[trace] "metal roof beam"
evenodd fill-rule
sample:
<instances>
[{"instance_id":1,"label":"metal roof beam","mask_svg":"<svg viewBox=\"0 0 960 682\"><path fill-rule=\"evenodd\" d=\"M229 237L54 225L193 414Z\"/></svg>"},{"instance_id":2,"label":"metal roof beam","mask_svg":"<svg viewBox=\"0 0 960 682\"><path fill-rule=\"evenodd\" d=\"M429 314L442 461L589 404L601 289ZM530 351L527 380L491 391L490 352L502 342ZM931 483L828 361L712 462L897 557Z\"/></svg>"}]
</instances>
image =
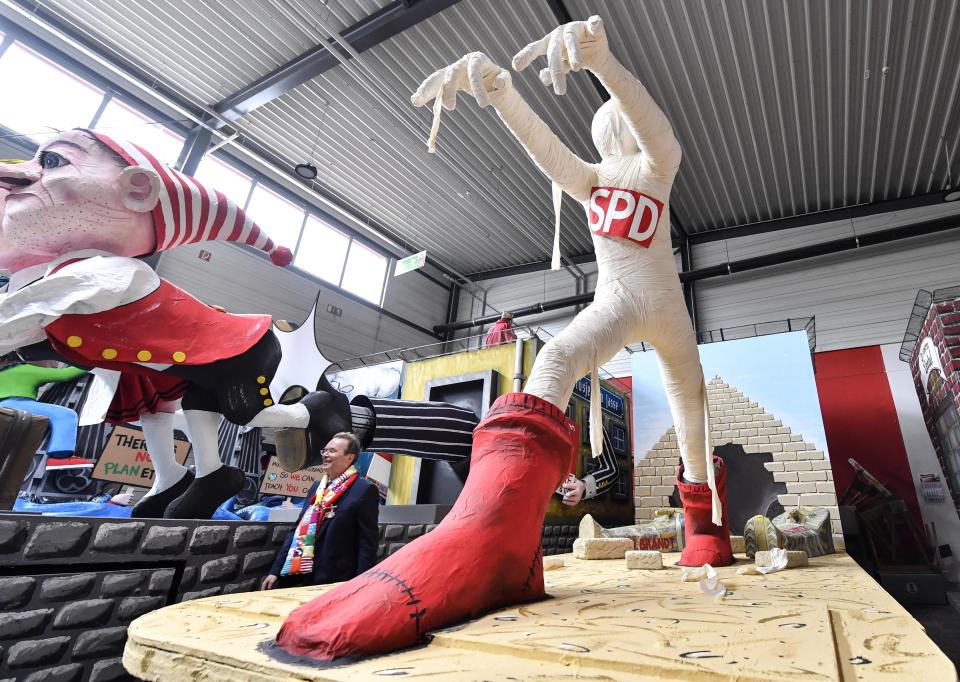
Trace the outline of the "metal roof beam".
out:
<instances>
[{"instance_id":1,"label":"metal roof beam","mask_svg":"<svg viewBox=\"0 0 960 682\"><path fill-rule=\"evenodd\" d=\"M951 191L946 191L912 196L890 200L857 205L765 221L722 228L689 234L689 238L694 245L709 242L755 235L784 230L858 218L885 213L940 204L946 201Z\"/></svg>"},{"instance_id":2,"label":"metal roof beam","mask_svg":"<svg viewBox=\"0 0 960 682\"><path fill-rule=\"evenodd\" d=\"M323 43L302 54L216 104L213 108L226 119L233 121L329 70L341 64L331 52L333 44ZM456 4L460 0L397 0L344 30L340 35L358 52L363 52L395 36L413 26ZM350 59L350 54L344 54L345 58Z\"/></svg>"}]
</instances>

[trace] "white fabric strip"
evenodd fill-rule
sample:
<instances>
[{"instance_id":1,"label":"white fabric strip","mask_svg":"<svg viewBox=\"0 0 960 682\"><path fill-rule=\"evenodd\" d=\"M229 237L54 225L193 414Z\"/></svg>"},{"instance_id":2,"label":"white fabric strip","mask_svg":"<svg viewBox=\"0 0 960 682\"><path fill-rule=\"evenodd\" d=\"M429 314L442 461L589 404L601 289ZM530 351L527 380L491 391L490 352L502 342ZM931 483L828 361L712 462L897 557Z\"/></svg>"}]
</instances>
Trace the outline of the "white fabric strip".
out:
<instances>
[{"instance_id":1,"label":"white fabric strip","mask_svg":"<svg viewBox=\"0 0 960 682\"><path fill-rule=\"evenodd\" d=\"M560 185L554 181L552 184L552 195L555 219L555 226L551 269L555 271L561 269L560 235L561 215L563 191Z\"/></svg>"},{"instance_id":2,"label":"white fabric strip","mask_svg":"<svg viewBox=\"0 0 960 682\"><path fill-rule=\"evenodd\" d=\"M442 96L438 94L434 103L432 124L430 134L428 138L427 145L429 153L436 153L436 143L439 131L440 125L442 106Z\"/></svg>"}]
</instances>

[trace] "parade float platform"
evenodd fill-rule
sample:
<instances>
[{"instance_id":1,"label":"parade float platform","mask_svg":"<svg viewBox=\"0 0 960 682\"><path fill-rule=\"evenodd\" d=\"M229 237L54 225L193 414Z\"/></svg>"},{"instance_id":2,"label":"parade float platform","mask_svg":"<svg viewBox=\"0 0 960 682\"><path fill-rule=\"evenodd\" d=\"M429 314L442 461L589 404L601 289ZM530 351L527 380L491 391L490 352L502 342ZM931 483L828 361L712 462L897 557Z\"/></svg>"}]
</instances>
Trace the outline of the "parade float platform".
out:
<instances>
[{"instance_id":1,"label":"parade float platform","mask_svg":"<svg viewBox=\"0 0 960 682\"><path fill-rule=\"evenodd\" d=\"M736 575L736 568L748 562L741 557L736 566L717 569L729 593L720 602L707 597L695 582L681 583L679 569L626 570L623 560L582 561L567 555L548 559L564 565L545 573L549 599L505 610L435 633L429 645L346 664L327 664L289 656L272 644L275 635L288 612L326 590L328 586L214 597L177 604L142 616L131 624L122 663L134 676L150 680L353 680L392 677L438 680L690 680L785 681L919 680L949 682L957 679L953 664L926 635L921 625L845 553L810 559L810 566L762 576ZM677 555L665 555L665 564L673 564Z\"/></svg>"}]
</instances>

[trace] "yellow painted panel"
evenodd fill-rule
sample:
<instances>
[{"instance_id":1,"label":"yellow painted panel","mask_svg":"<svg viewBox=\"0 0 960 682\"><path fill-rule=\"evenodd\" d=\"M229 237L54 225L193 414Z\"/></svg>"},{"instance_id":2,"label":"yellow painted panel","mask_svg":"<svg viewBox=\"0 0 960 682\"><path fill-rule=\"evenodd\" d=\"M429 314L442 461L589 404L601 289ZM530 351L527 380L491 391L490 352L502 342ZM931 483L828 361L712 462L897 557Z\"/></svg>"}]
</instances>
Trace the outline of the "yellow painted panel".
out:
<instances>
[{"instance_id":1,"label":"yellow painted panel","mask_svg":"<svg viewBox=\"0 0 960 682\"><path fill-rule=\"evenodd\" d=\"M405 400L425 400L427 381L489 370L496 370L500 376L498 396L512 391L516 348L514 342L499 346L468 351L409 363L405 364L401 398ZM410 499L414 483L415 465L414 457L396 456L393 461L387 499L387 504L412 504L416 501ZM529 376L536 353L537 340L525 340L524 345L524 377Z\"/></svg>"},{"instance_id":2,"label":"yellow painted panel","mask_svg":"<svg viewBox=\"0 0 960 682\"><path fill-rule=\"evenodd\" d=\"M416 502L409 499L415 472L415 457L394 455L392 462L386 504L412 504Z\"/></svg>"}]
</instances>

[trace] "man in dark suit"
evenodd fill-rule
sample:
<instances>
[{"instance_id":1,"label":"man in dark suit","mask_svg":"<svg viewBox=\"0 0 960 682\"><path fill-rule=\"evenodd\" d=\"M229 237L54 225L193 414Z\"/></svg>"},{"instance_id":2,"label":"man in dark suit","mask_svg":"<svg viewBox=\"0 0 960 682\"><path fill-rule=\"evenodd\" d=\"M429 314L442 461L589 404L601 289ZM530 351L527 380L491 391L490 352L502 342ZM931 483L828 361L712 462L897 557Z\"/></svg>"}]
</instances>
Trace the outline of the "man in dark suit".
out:
<instances>
[{"instance_id":1,"label":"man in dark suit","mask_svg":"<svg viewBox=\"0 0 960 682\"><path fill-rule=\"evenodd\" d=\"M330 583L348 580L371 568L377 562L379 495L376 487L358 474L353 466L360 452L360 441L353 433L342 432L334 435L323 450L321 469L325 475L309 489L300 519L278 552L270 572L263 581L260 589Z\"/></svg>"}]
</instances>

